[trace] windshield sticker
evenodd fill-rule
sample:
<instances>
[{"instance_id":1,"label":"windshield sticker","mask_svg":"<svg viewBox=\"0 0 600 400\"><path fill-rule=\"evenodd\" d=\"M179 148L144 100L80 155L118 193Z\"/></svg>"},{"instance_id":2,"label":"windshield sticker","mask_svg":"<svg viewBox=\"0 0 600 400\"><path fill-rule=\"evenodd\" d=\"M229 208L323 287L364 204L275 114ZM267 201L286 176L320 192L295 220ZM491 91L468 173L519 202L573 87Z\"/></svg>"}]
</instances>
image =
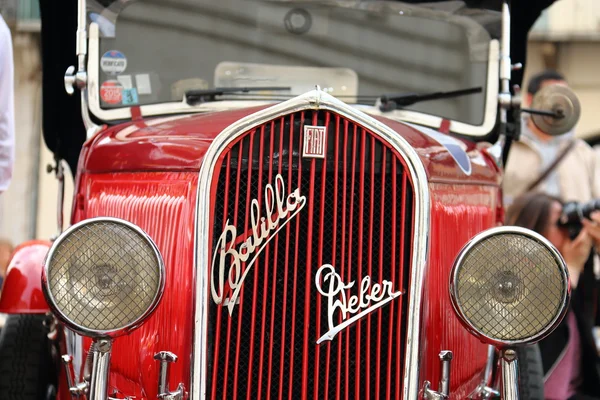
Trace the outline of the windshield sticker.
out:
<instances>
[{"instance_id":1,"label":"windshield sticker","mask_svg":"<svg viewBox=\"0 0 600 400\"><path fill-rule=\"evenodd\" d=\"M132 89L123 89L122 94L122 104L125 105L135 105L139 103L138 94L136 89L134 88L130 88Z\"/></svg>"},{"instance_id":2,"label":"windshield sticker","mask_svg":"<svg viewBox=\"0 0 600 400\"><path fill-rule=\"evenodd\" d=\"M127 66L127 59L124 54L119 51L115 50L110 50L103 55L100 63L102 71L107 74L116 76L124 72Z\"/></svg>"},{"instance_id":3,"label":"windshield sticker","mask_svg":"<svg viewBox=\"0 0 600 400\"><path fill-rule=\"evenodd\" d=\"M151 84L150 79L150 75L148 74L137 74L135 77L137 89L139 95L150 95L152 92Z\"/></svg>"},{"instance_id":4,"label":"windshield sticker","mask_svg":"<svg viewBox=\"0 0 600 400\"><path fill-rule=\"evenodd\" d=\"M466 151L466 145L460 141L450 136L441 133L433 129L405 122L404 123L410 126L436 141L444 147L448 151L459 167L466 175L471 176L472 170L471 161Z\"/></svg>"},{"instance_id":5,"label":"windshield sticker","mask_svg":"<svg viewBox=\"0 0 600 400\"><path fill-rule=\"evenodd\" d=\"M104 103L114 105L121 104L122 100L123 86L116 80L110 80L103 83L100 88L100 98Z\"/></svg>"},{"instance_id":6,"label":"windshield sticker","mask_svg":"<svg viewBox=\"0 0 600 400\"><path fill-rule=\"evenodd\" d=\"M132 89L133 87L132 79L131 75L121 75L116 78L123 87L123 89Z\"/></svg>"},{"instance_id":7,"label":"windshield sticker","mask_svg":"<svg viewBox=\"0 0 600 400\"><path fill-rule=\"evenodd\" d=\"M357 287L356 294L351 295L349 290L355 286L356 281L345 283L340 275L336 273L335 268L329 264L325 264L318 269L315 278L315 283L317 290L322 296L327 298L327 311L329 330L316 341L317 345L326 340L331 341L341 331L356 321L400 296L403 292L393 290L393 282L385 280L380 283L371 283L371 276L365 276ZM339 311L341 319L334 317L336 311Z\"/></svg>"}]
</instances>

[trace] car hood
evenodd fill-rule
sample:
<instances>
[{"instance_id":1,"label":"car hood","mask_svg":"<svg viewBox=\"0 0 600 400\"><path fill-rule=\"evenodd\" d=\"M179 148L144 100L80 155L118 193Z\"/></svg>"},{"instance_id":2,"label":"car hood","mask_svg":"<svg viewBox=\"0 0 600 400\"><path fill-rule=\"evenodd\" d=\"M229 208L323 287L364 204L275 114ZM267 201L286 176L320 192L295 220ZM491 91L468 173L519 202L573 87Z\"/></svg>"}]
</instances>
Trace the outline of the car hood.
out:
<instances>
[{"instance_id":1,"label":"car hood","mask_svg":"<svg viewBox=\"0 0 600 400\"><path fill-rule=\"evenodd\" d=\"M266 105L230 111L226 111L138 120L112 127L101 132L85 144L80 166L83 172L94 173L144 171L199 171L204 156L215 137L233 123L266 108ZM498 171L491 159L478 149L475 143L456 138L426 127L400 122L379 116L372 116L403 137L416 151L425 167L430 180L498 184Z\"/></svg>"}]
</instances>

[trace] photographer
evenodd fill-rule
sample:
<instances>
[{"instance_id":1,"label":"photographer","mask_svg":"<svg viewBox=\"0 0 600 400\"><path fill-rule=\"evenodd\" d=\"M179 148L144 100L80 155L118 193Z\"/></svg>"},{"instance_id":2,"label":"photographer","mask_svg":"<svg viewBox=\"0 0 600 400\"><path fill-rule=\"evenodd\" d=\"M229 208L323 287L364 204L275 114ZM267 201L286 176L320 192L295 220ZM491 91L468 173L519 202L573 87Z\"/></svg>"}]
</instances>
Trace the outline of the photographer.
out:
<instances>
[{"instance_id":1,"label":"photographer","mask_svg":"<svg viewBox=\"0 0 600 400\"><path fill-rule=\"evenodd\" d=\"M574 137L574 132L570 132L560 136L551 136L537 127L528 115L524 114L522 119L520 140L512 145L506 165L503 189L505 205L510 205L515 198L532 190L543 192L566 201L586 202L596 198L600 198L600 160L591 147L582 140ZM523 101L523 107L530 106L534 96L543 88L550 85L567 85L565 78L556 71L546 71L531 77Z\"/></svg>"},{"instance_id":2,"label":"photographer","mask_svg":"<svg viewBox=\"0 0 600 400\"><path fill-rule=\"evenodd\" d=\"M569 230L561 224L560 220L563 213L563 203L558 198L540 193L529 193L517 198L507 210L506 219L507 225L515 225L533 230L547 238L559 251L565 260L568 268L573 291L569 311L557 329L539 343L544 374L544 386L545 398L551 400L571 400L600 399L600 378L597 367L598 357L592 331L596 315L596 302L592 300L597 294L595 279L589 276L589 255L594 242L600 244L600 213L591 213L591 220L583 220L581 230L573 240L569 236Z\"/></svg>"}]
</instances>

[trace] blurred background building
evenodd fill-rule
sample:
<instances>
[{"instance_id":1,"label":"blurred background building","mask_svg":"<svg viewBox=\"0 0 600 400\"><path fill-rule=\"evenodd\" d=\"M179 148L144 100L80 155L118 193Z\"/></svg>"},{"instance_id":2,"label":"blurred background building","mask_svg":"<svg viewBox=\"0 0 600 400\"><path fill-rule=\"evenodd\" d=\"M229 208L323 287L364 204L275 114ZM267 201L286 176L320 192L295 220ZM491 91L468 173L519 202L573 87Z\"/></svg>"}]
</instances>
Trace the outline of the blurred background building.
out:
<instances>
[{"instance_id":1,"label":"blurred background building","mask_svg":"<svg viewBox=\"0 0 600 400\"><path fill-rule=\"evenodd\" d=\"M600 0L559 0L546 10L538 20L530 35L527 64L526 77L545 69L554 69L564 74L582 103L582 114L580 122L577 128L577 135L586 138L600 136L600 121L597 114L600 109Z\"/></svg>"},{"instance_id":2,"label":"blurred background building","mask_svg":"<svg viewBox=\"0 0 600 400\"><path fill-rule=\"evenodd\" d=\"M13 37L15 72L16 147L16 162L13 179L10 189L0 196L0 238L8 238L15 244L31 238L48 238L56 234L57 185L53 175L46 172L46 166L54 161L43 143L41 132L41 90L40 25L38 0L0 0L0 10L10 26ZM596 115L600 107L600 18L600 0L559 0L540 17L531 34L528 52L528 61L524 85L531 74L548 68L555 69L564 74L582 102L582 118L577 130L577 135L588 138L600 135L600 122ZM67 184L65 196L65 221L69 220L73 188L72 179L69 174L65 180ZM77 58L73 54L73 63Z\"/></svg>"}]
</instances>

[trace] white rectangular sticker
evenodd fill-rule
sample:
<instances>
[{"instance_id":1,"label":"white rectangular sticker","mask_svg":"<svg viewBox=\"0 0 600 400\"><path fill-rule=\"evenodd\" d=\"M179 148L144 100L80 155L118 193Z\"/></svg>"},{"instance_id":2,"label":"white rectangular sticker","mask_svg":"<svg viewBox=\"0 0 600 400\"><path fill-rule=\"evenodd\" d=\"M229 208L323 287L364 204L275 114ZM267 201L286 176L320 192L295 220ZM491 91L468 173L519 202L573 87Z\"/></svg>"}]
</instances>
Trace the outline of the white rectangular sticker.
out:
<instances>
[{"instance_id":1,"label":"white rectangular sticker","mask_svg":"<svg viewBox=\"0 0 600 400\"><path fill-rule=\"evenodd\" d=\"M151 87L150 78L149 74L139 74L135 76L137 89L139 95L148 95L152 93Z\"/></svg>"},{"instance_id":2,"label":"white rectangular sticker","mask_svg":"<svg viewBox=\"0 0 600 400\"><path fill-rule=\"evenodd\" d=\"M129 75L121 75L117 77L117 79L124 89L132 89L133 87L132 81L132 77Z\"/></svg>"}]
</instances>

